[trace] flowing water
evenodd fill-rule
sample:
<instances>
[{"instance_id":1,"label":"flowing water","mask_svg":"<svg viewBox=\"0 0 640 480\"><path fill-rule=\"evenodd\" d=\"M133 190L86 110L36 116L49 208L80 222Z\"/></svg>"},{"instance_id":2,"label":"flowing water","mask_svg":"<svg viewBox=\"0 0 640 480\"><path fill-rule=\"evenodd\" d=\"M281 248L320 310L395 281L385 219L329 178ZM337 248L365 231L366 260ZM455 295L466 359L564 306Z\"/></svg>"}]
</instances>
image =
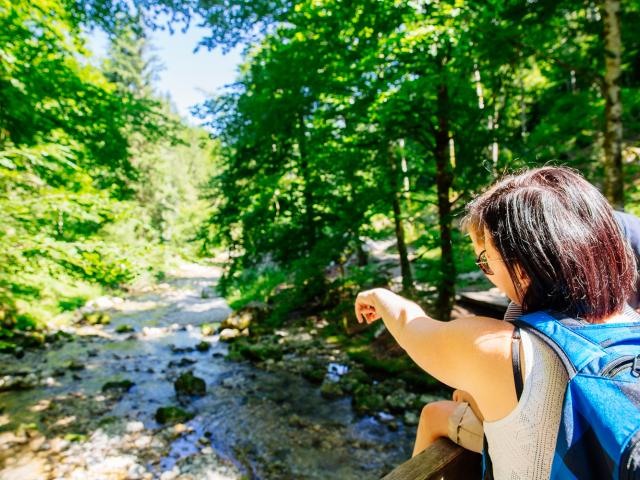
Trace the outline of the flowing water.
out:
<instances>
[{"instance_id":1,"label":"flowing water","mask_svg":"<svg viewBox=\"0 0 640 480\"><path fill-rule=\"evenodd\" d=\"M226 344L219 342L216 336L202 337L200 324L223 320L231 311L222 298L202 298L202 289L214 285L220 271L213 267L185 264L161 289L109 305L112 320L109 326L78 328L76 340L56 344L45 350L27 352L21 360L9 355L0 356L1 376L38 384L35 388L0 393L0 479L175 479L376 479L410 456L415 430L394 422L394 432L374 418L355 416L349 397L330 401L321 396L318 388L295 374L260 370L250 364L226 361ZM207 394L198 398L178 399L172 382L187 370L206 380ZM183 424L163 426L154 419L157 408L176 405L196 416ZM129 391L101 391L105 382L130 380L135 384ZM330 364L328 375L342 375L343 365ZM205 353L192 348L204 339L212 344ZM119 325L133 326L134 332L115 333Z\"/></svg>"}]
</instances>

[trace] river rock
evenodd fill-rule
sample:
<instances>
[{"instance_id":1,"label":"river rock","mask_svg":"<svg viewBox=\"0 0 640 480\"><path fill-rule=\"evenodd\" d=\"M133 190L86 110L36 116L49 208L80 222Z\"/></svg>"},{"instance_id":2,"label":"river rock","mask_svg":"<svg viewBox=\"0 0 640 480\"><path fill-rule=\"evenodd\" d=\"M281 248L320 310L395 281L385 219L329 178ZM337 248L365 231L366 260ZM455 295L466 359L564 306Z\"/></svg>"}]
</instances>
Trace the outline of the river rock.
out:
<instances>
[{"instance_id":1,"label":"river rock","mask_svg":"<svg viewBox=\"0 0 640 480\"><path fill-rule=\"evenodd\" d=\"M175 345L171 345L170 347L172 352L173 353L177 354L190 353L195 351L195 348L190 346L188 347L179 347Z\"/></svg>"},{"instance_id":2,"label":"river rock","mask_svg":"<svg viewBox=\"0 0 640 480\"><path fill-rule=\"evenodd\" d=\"M172 424L183 423L192 419L195 415L180 408L175 406L159 407L155 414L155 419L158 423L163 424Z\"/></svg>"},{"instance_id":3,"label":"river rock","mask_svg":"<svg viewBox=\"0 0 640 480\"><path fill-rule=\"evenodd\" d=\"M185 357L177 361L172 360L168 363L168 367L170 368L177 367L184 367L192 365L196 363L196 360L191 359L186 357Z\"/></svg>"},{"instance_id":4,"label":"river rock","mask_svg":"<svg viewBox=\"0 0 640 480\"><path fill-rule=\"evenodd\" d=\"M64 364L64 365L66 369L73 371L79 371L85 369L85 365L77 360L73 359L68 361Z\"/></svg>"},{"instance_id":5,"label":"river rock","mask_svg":"<svg viewBox=\"0 0 640 480\"><path fill-rule=\"evenodd\" d=\"M368 385L360 385L354 392L352 402L356 411L362 414L371 414L384 409L385 401L383 396Z\"/></svg>"},{"instance_id":6,"label":"river rock","mask_svg":"<svg viewBox=\"0 0 640 480\"><path fill-rule=\"evenodd\" d=\"M126 431L129 433L136 433L140 432L144 430L144 426L143 422L139 421L131 421L126 423Z\"/></svg>"},{"instance_id":7,"label":"river rock","mask_svg":"<svg viewBox=\"0 0 640 480\"><path fill-rule=\"evenodd\" d=\"M196 346L196 350L197 350L200 352L206 352L211 349L211 345L210 343L205 341L200 341Z\"/></svg>"},{"instance_id":8,"label":"river rock","mask_svg":"<svg viewBox=\"0 0 640 480\"><path fill-rule=\"evenodd\" d=\"M281 346L277 344L268 342L254 344L248 343L243 343L238 346L239 353L245 358L251 361L256 361L279 360L282 358L283 354Z\"/></svg>"},{"instance_id":9,"label":"river rock","mask_svg":"<svg viewBox=\"0 0 640 480\"><path fill-rule=\"evenodd\" d=\"M385 401L390 411L395 412L400 412L413 407L417 399L417 395L413 393L407 392L405 390L399 389L390 394L386 396Z\"/></svg>"},{"instance_id":10,"label":"river rock","mask_svg":"<svg viewBox=\"0 0 640 480\"><path fill-rule=\"evenodd\" d=\"M296 414L294 414L289 417L288 422L289 426L302 429L302 428L306 428L310 426L310 422L302 418Z\"/></svg>"},{"instance_id":11,"label":"river rock","mask_svg":"<svg viewBox=\"0 0 640 480\"><path fill-rule=\"evenodd\" d=\"M371 381L369 377L363 370L356 368L352 368L344 375L340 377L340 383L343 390L348 393L352 393L357 389L359 385L363 384L367 384Z\"/></svg>"},{"instance_id":12,"label":"river rock","mask_svg":"<svg viewBox=\"0 0 640 480\"><path fill-rule=\"evenodd\" d=\"M333 399L341 397L345 395L345 393L342 389L339 383L327 380L322 383L320 390L321 395L325 398L329 399Z\"/></svg>"},{"instance_id":13,"label":"river rock","mask_svg":"<svg viewBox=\"0 0 640 480\"><path fill-rule=\"evenodd\" d=\"M202 299L206 299L215 298L216 296L216 292L214 288L209 286L202 288L201 293L201 297Z\"/></svg>"},{"instance_id":14,"label":"river rock","mask_svg":"<svg viewBox=\"0 0 640 480\"><path fill-rule=\"evenodd\" d=\"M135 383L127 379L119 381L114 381L106 382L102 387L102 392L115 391L128 392L135 384Z\"/></svg>"},{"instance_id":15,"label":"river rock","mask_svg":"<svg viewBox=\"0 0 640 480\"><path fill-rule=\"evenodd\" d=\"M95 312L84 312L80 320L80 323L91 325L107 325L111 322L111 318L107 313L103 312L93 311Z\"/></svg>"},{"instance_id":16,"label":"river rock","mask_svg":"<svg viewBox=\"0 0 640 480\"><path fill-rule=\"evenodd\" d=\"M309 381L316 384L321 384L325 378L326 372L326 368L324 365L314 362L310 364L305 366L301 372L302 376Z\"/></svg>"},{"instance_id":17,"label":"river rock","mask_svg":"<svg viewBox=\"0 0 640 480\"><path fill-rule=\"evenodd\" d=\"M102 296L89 301L79 310L84 313L89 313L94 312L98 310L103 310L115 307L117 305L123 303L123 299L118 297Z\"/></svg>"},{"instance_id":18,"label":"river rock","mask_svg":"<svg viewBox=\"0 0 640 480\"><path fill-rule=\"evenodd\" d=\"M210 336L216 333L216 331L220 328L221 324L220 322L210 322L212 323L207 323L203 324L200 326L202 335L205 336Z\"/></svg>"},{"instance_id":19,"label":"river rock","mask_svg":"<svg viewBox=\"0 0 640 480\"><path fill-rule=\"evenodd\" d=\"M173 384L177 395L185 395L202 396L206 394L206 386L205 381L201 378L194 376L192 372L186 372L179 377Z\"/></svg>"},{"instance_id":20,"label":"river rock","mask_svg":"<svg viewBox=\"0 0 640 480\"><path fill-rule=\"evenodd\" d=\"M180 470L176 467L175 466L173 470L163 472L160 476L160 480L174 480L178 478L180 474Z\"/></svg>"},{"instance_id":21,"label":"river rock","mask_svg":"<svg viewBox=\"0 0 640 480\"><path fill-rule=\"evenodd\" d=\"M224 342L228 342L232 340L241 336L241 332L239 330L235 329L227 328L223 328L225 329L222 329L219 335L219 340Z\"/></svg>"},{"instance_id":22,"label":"river rock","mask_svg":"<svg viewBox=\"0 0 640 480\"><path fill-rule=\"evenodd\" d=\"M127 324L122 324L117 327L116 326L115 332L118 333L128 333L133 332L135 331L133 327Z\"/></svg>"},{"instance_id":23,"label":"river rock","mask_svg":"<svg viewBox=\"0 0 640 480\"><path fill-rule=\"evenodd\" d=\"M229 317L222 322L220 328L225 329L230 328L228 329L242 330L249 327L252 321L252 315L250 311L242 310L244 311L236 312L232 313Z\"/></svg>"},{"instance_id":24,"label":"river rock","mask_svg":"<svg viewBox=\"0 0 640 480\"><path fill-rule=\"evenodd\" d=\"M409 411L406 411L404 415L403 420L406 425L417 425L419 422L419 418L417 414L413 412Z\"/></svg>"},{"instance_id":25,"label":"river rock","mask_svg":"<svg viewBox=\"0 0 640 480\"><path fill-rule=\"evenodd\" d=\"M25 375L8 375L0 377L0 392L5 391L27 390L34 388L39 385L39 378L33 373L28 373Z\"/></svg>"}]
</instances>

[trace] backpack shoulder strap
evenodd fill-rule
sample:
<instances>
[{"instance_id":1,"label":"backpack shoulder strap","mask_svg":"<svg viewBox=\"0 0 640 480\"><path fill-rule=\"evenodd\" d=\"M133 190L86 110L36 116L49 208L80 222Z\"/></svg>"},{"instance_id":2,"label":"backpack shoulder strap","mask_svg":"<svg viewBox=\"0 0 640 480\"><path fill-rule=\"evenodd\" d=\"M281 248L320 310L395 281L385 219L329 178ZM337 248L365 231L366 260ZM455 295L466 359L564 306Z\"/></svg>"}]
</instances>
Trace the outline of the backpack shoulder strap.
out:
<instances>
[{"instance_id":1,"label":"backpack shoulder strap","mask_svg":"<svg viewBox=\"0 0 640 480\"><path fill-rule=\"evenodd\" d=\"M606 354L605 350L596 342L580 333L580 327L585 325L578 320L548 312L536 312L524 315L513 321L514 324L526 330L540 339L546 344L558 355L566 370L570 380L581 370L593 360Z\"/></svg>"}]
</instances>

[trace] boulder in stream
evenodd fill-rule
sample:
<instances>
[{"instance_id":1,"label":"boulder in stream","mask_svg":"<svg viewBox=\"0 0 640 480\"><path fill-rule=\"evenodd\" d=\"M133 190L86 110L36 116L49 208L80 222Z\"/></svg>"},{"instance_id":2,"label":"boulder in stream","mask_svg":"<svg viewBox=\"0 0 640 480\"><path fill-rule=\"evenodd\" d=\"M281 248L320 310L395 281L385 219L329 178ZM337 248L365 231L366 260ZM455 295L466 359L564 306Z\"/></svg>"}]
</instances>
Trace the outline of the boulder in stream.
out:
<instances>
[{"instance_id":1,"label":"boulder in stream","mask_svg":"<svg viewBox=\"0 0 640 480\"><path fill-rule=\"evenodd\" d=\"M210 350L211 346L210 342L202 341L196 345L196 350L198 350L200 352L206 352Z\"/></svg>"},{"instance_id":2,"label":"boulder in stream","mask_svg":"<svg viewBox=\"0 0 640 480\"><path fill-rule=\"evenodd\" d=\"M206 385L203 379L195 376L192 371L181 374L174 383L174 387L177 395L202 396L206 394Z\"/></svg>"},{"instance_id":3,"label":"boulder in stream","mask_svg":"<svg viewBox=\"0 0 640 480\"><path fill-rule=\"evenodd\" d=\"M131 326L127 324L122 324L117 327L116 326L115 332L118 333L127 333L134 332L134 328Z\"/></svg>"},{"instance_id":4,"label":"boulder in stream","mask_svg":"<svg viewBox=\"0 0 640 480\"><path fill-rule=\"evenodd\" d=\"M84 312L80 320L80 323L90 325L107 325L111 322L111 318L107 313L98 311L91 312Z\"/></svg>"},{"instance_id":5,"label":"boulder in stream","mask_svg":"<svg viewBox=\"0 0 640 480\"><path fill-rule=\"evenodd\" d=\"M79 361L74 359L65 362L64 367L69 370L74 371L79 371L85 369L85 365Z\"/></svg>"},{"instance_id":6,"label":"boulder in stream","mask_svg":"<svg viewBox=\"0 0 640 480\"><path fill-rule=\"evenodd\" d=\"M219 336L219 340L224 342L228 342L232 340L241 336L241 332L236 329L226 328L221 331Z\"/></svg>"},{"instance_id":7,"label":"boulder in stream","mask_svg":"<svg viewBox=\"0 0 640 480\"><path fill-rule=\"evenodd\" d=\"M127 379L119 381L114 381L106 382L102 387L102 392L114 391L127 392L135 385L135 383Z\"/></svg>"},{"instance_id":8,"label":"boulder in stream","mask_svg":"<svg viewBox=\"0 0 640 480\"><path fill-rule=\"evenodd\" d=\"M158 408L155 414L155 419L158 423L163 424L174 424L183 423L192 419L195 415L180 408L175 406L167 406Z\"/></svg>"},{"instance_id":9,"label":"boulder in stream","mask_svg":"<svg viewBox=\"0 0 640 480\"><path fill-rule=\"evenodd\" d=\"M217 297L215 289L216 288L209 286L206 287L203 287L201 291L201 298L204 299L209 299Z\"/></svg>"},{"instance_id":10,"label":"boulder in stream","mask_svg":"<svg viewBox=\"0 0 640 480\"><path fill-rule=\"evenodd\" d=\"M170 346L172 353L179 354L195 352L195 348L190 346L188 347L179 347L175 345L170 345Z\"/></svg>"},{"instance_id":11,"label":"boulder in stream","mask_svg":"<svg viewBox=\"0 0 640 480\"><path fill-rule=\"evenodd\" d=\"M205 336L209 336L214 335L219 328L221 324L220 322L210 322L212 323L207 323L203 324L200 326L202 335Z\"/></svg>"},{"instance_id":12,"label":"boulder in stream","mask_svg":"<svg viewBox=\"0 0 640 480\"><path fill-rule=\"evenodd\" d=\"M192 365L196 363L196 360L185 357L178 360L180 361L175 361L173 360L168 363L168 368L179 367L184 367Z\"/></svg>"}]
</instances>

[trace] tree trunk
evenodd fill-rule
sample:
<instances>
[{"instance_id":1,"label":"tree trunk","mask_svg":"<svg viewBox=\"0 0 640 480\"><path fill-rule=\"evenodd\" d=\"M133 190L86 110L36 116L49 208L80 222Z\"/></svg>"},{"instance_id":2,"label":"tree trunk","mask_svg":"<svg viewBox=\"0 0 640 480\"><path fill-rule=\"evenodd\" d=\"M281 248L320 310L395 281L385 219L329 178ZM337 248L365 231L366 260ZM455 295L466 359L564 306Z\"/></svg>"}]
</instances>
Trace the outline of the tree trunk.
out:
<instances>
[{"instance_id":1,"label":"tree trunk","mask_svg":"<svg viewBox=\"0 0 640 480\"><path fill-rule=\"evenodd\" d=\"M306 148L306 141L304 127L304 120L301 114L300 119L298 142L298 146L300 158L300 165L301 175L303 179L303 193L305 212L305 224L307 248L310 253L316 242L315 215L313 188L311 184L311 177L308 162Z\"/></svg>"},{"instance_id":2,"label":"tree trunk","mask_svg":"<svg viewBox=\"0 0 640 480\"><path fill-rule=\"evenodd\" d=\"M394 154L391 142L388 147L388 160L390 172L391 201L393 209L397 247L400 258L400 263L402 278L403 292L411 294L414 289L413 281L410 263L408 257L408 253L405 241L405 235L401 209L400 200L402 194L398 179L398 157Z\"/></svg>"},{"instance_id":3,"label":"tree trunk","mask_svg":"<svg viewBox=\"0 0 640 480\"><path fill-rule=\"evenodd\" d=\"M303 195L305 207L305 216L307 243L308 251L311 251L315 244L316 238L315 219L314 199L309 172L308 162L304 157L301 162L301 168L304 185L303 186Z\"/></svg>"},{"instance_id":4,"label":"tree trunk","mask_svg":"<svg viewBox=\"0 0 640 480\"><path fill-rule=\"evenodd\" d=\"M603 89L605 100L604 164L604 191L607 198L614 208L624 209L624 190L622 156L622 104L620 96L619 80L621 75L621 59L622 47L620 29L620 0L602 0L602 15L604 24L605 70Z\"/></svg>"},{"instance_id":5,"label":"tree trunk","mask_svg":"<svg viewBox=\"0 0 640 480\"><path fill-rule=\"evenodd\" d=\"M438 105L437 109L438 123L435 141L436 180L437 192L440 235L441 261L441 277L438 287L438 297L436 303L436 312L439 320L449 320L455 296L455 282L456 274L453 256L451 203L449 197L453 181L453 174L452 167L447 150L449 142L448 107L448 90L446 84L441 84L438 89Z\"/></svg>"}]
</instances>

